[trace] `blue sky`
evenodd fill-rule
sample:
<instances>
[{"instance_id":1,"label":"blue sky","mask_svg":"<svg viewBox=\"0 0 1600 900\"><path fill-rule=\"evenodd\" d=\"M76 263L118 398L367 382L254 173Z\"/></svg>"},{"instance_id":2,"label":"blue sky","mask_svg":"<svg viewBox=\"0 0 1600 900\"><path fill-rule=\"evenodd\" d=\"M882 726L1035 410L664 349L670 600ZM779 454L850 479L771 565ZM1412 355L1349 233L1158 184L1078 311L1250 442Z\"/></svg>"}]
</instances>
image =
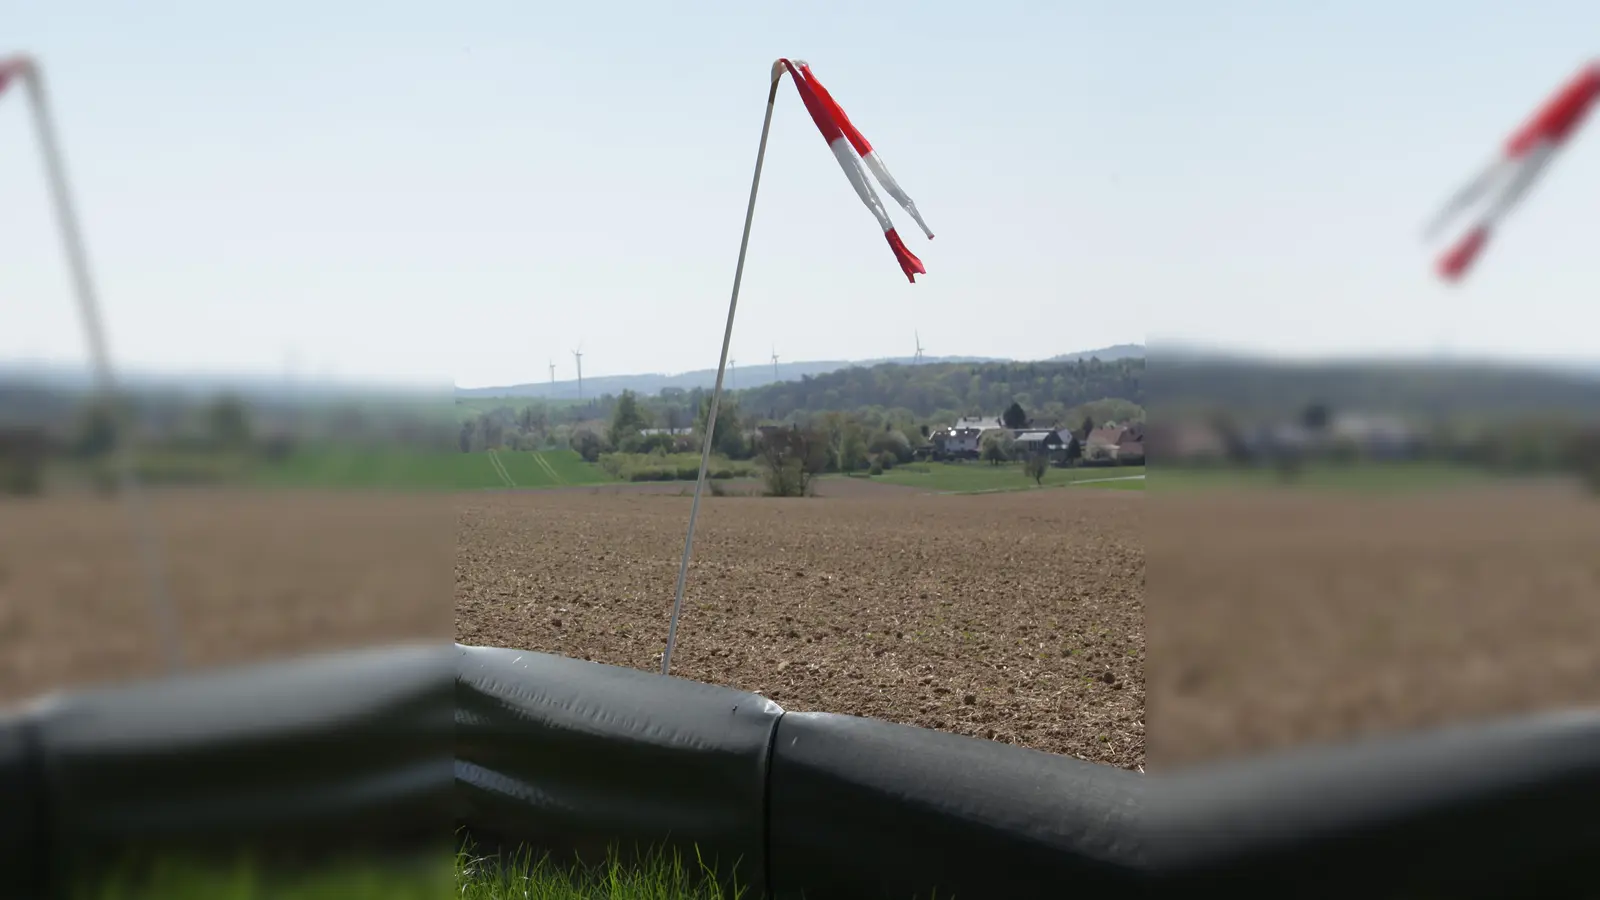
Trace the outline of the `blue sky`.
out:
<instances>
[{"instance_id":1,"label":"blue sky","mask_svg":"<svg viewBox=\"0 0 1600 900\"><path fill-rule=\"evenodd\" d=\"M911 352L916 329L929 352L1036 357L1123 341L1178 339L1297 354L1450 350L1526 356L1579 356L1594 348L1600 275L1591 239L1600 205L1600 134L1583 134L1503 231L1463 290L1437 284L1420 224L1523 117L1600 46L1600 5L1588 3L1345 2L959 3L309 3L0 1L6 46L36 52L46 66L118 358L128 365L489 384L571 376L571 349L583 341L585 374L688 370L715 365L771 59L805 57L881 152L940 237L928 243L891 201L888 207L930 274L909 286L786 83L779 96L734 341L735 359L853 358ZM0 358L83 358L82 344L20 95L0 100Z\"/></svg>"}]
</instances>

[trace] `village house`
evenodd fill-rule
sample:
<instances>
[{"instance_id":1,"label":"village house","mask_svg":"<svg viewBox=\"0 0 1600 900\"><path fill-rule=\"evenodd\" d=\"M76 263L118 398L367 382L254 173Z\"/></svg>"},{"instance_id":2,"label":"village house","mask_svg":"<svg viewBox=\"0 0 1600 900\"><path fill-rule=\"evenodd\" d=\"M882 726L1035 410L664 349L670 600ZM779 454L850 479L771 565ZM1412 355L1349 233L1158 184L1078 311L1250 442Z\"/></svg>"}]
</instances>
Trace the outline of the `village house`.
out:
<instances>
[{"instance_id":1,"label":"village house","mask_svg":"<svg viewBox=\"0 0 1600 900\"><path fill-rule=\"evenodd\" d=\"M977 428L966 428L944 427L930 434L930 442L938 453L950 456L976 456L979 451L984 430Z\"/></svg>"},{"instance_id":2,"label":"village house","mask_svg":"<svg viewBox=\"0 0 1600 900\"><path fill-rule=\"evenodd\" d=\"M1329 436L1335 443L1342 443L1354 448L1365 457L1374 460L1397 460L1416 456L1422 442L1421 434L1399 417L1369 415L1354 413L1343 413L1333 418L1329 428Z\"/></svg>"},{"instance_id":3,"label":"village house","mask_svg":"<svg viewBox=\"0 0 1600 900\"><path fill-rule=\"evenodd\" d=\"M976 458L980 451L983 436L991 431L1004 430L1004 424L999 418L979 417L964 417L957 420L955 424L936 430L929 435L929 442L939 455Z\"/></svg>"},{"instance_id":4,"label":"village house","mask_svg":"<svg viewBox=\"0 0 1600 900\"><path fill-rule=\"evenodd\" d=\"M1090 431L1083 442L1084 455L1086 459L1115 459L1124 429L1114 425L1098 427Z\"/></svg>"},{"instance_id":5,"label":"village house","mask_svg":"<svg viewBox=\"0 0 1600 900\"><path fill-rule=\"evenodd\" d=\"M1041 452L1052 452L1061 448L1064 443L1059 432L1052 430L1020 430L1014 436L1015 448L1019 454L1029 455Z\"/></svg>"}]
</instances>

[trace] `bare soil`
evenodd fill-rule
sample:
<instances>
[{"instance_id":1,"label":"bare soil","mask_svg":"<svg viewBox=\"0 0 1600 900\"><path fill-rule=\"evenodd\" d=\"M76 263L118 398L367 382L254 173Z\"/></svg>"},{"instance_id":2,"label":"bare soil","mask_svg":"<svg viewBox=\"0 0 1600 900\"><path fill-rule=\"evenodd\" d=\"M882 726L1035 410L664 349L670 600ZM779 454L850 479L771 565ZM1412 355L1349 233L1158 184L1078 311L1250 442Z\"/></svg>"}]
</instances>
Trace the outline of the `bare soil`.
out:
<instances>
[{"instance_id":1,"label":"bare soil","mask_svg":"<svg viewBox=\"0 0 1600 900\"><path fill-rule=\"evenodd\" d=\"M149 507L162 550L167 589L177 613L180 647L186 667L224 666L401 640L445 640L451 632L449 568L456 545L452 497L209 490L152 491ZM54 689L91 686L162 674L167 656L127 507L119 499L66 494L28 500L0 499L0 703L23 700Z\"/></svg>"},{"instance_id":2,"label":"bare soil","mask_svg":"<svg viewBox=\"0 0 1600 900\"><path fill-rule=\"evenodd\" d=\"M1552 709L1600 704L1600 502L1565 485L1545 485L1369 497L1306 491L1258 491L1215 494L1155 494L1150 512L1150 715L1157 737L1151 744L1151 765L1173 766L1318 742Z\"/></svg>"},{"instance_id":3,"label":"bare soil","mask_svg":"<svg viewBox=\"0 0 1600 900\"><path fill-rule=\"evenodd\" d=\"M816 499L704 498L672 674L764 693L788 709L848 713L950 731L1132 768L1144 757L1143 495L1118 492L1051 491L979 496L933 496L840 479ZM577 489L563 492L481 494L461 498L456 613L458 641L557 653L652 671L659 670L690 504L684 496Z\"/></svg>"}]
</instances>

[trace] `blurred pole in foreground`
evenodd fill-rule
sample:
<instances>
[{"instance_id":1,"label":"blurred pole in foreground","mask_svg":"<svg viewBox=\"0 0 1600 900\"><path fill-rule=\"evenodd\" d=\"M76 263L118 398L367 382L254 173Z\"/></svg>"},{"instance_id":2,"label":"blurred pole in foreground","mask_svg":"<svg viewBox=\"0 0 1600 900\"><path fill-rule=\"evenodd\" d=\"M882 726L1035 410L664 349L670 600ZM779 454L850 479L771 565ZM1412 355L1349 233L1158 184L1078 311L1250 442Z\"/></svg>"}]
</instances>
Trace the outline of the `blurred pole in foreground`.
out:
<instances>
[{"instance_id":1,"label":"blurred pole in foreground","mask_svg":"<svg viewBox=\"0 0 1600 900\"><path fill-rule=\"evenodd\" d=\"M148 585L149 600L169 670L181 670L183 659L176 615L166 581L164 561L154 521L137 482L132 413L119 403L106 333L81 232L42 75L36 61L23 55L0 60L0 95L14 81L20 81L29 100L46 175L90 353L97 389L115 423L113 452L119 485L136 533Z\"/></svg>"}]
</instances>

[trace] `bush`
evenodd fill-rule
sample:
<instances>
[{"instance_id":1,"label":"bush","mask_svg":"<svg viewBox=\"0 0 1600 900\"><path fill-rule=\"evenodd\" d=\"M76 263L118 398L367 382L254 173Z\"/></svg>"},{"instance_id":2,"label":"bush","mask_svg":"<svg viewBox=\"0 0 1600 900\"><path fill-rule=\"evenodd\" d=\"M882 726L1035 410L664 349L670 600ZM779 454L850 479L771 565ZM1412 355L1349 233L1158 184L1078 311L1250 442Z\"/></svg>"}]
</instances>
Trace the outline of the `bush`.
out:
<instances>
[{"instance_id":1,"label":"bush","mask_svg":"<svg viewBox=\"0 0 1600 900\"><path fill-rule=\"evenodd\" d=\"M668 455L677 451L677 438L668 434L657 433L648 435L631 435L623 440L617 450L631 454L645 454Z\"/></svg>"},{"instance_id":2,"label":"bush","mask_svg":"<svg viewBox=\"0 0 1600 900\"><path fill-rule=\"evenodd\" d=\"M886 455L892 456L894 462L901 463L911 461L913 454L911 443L902 432L892 430L876 432L868 446L868 452L880 458Z\"/></svg>"},{"instance_id":3,"label":"bush","mask_svg":"<svg viewBox=\"0 0 1600 900\"><path fill-rule=\"evenodd\" d=\"M1037 483L1042 484L1042 480L1048 470L1049 464L1049 457L1043 453L1036 453L1029 456L1024 465L1024 471L1026 475Z\"/></svg>"},{"instance_id":4,"label":"bush","mask_svg":"<svg viewBox=\"0 0 1600 900\"><path fill-rule=\"evenodd\" d=\"M869 468L868 473L869 475L874 476L882 475L884 471L884 467L878 460L874 460Z\"/></svg>"},{"instance_id":5,"label":"bush","mask_svg":"<svg viewBox=\"0 0 1600 900\"><path fill-rule=\"evenodd\" d=\"M570 440L571 449L576 450L586 462L595 463L606 453L609 448L604 438L592 430L583 429L574 433Z\"/></svg>"},{"instance_id":6,"label":"bush","mask_svg":"<svg viewBox=\"0 0 1600 900\"><path fill-rule=\"evenodd\" d=\"M601 456L598 461L600 468L613 477L630 482L663 481L695 481L699 476L700 454L679 454L665 455L658 453L643 454L609 453ZM754 464L747 462L736 462L713 456L708 467L708 479L725 479L751 477L756 473Z\"/></svg>"}]
</instances>

